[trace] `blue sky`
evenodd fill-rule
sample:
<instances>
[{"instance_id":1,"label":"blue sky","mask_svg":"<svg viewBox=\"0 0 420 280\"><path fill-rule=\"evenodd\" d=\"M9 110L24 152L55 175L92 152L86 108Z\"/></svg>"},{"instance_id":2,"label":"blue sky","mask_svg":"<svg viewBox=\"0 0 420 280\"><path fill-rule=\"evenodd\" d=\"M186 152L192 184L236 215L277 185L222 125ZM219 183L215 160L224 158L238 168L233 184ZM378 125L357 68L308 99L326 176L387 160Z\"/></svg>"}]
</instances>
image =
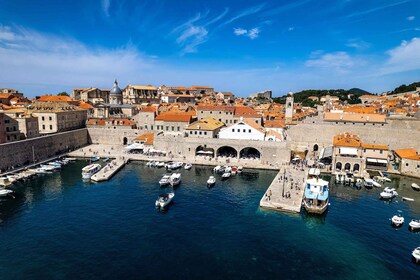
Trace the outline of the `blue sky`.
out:
<instances>
[{"instance_id":1,"label":"blue sky","mask_svg":"<svg viewBox=\"0 0 420 280\"><path fill-rule=\"evenodd\" d=\"M118 79L121 87L131 84L167 85L171 86L210 85L221 91L231 91L240 96L247 96L251 93L268 89L273 91L274 96L280 96L291 90L341 88L359 87L377 93L420 80L420 0L341 0L253 1L249 0L179 1L149 0L140 1L92 0L54 1L0 0L0 87L9 87L17 89L30 96L69 91L75 87L88 87L111 88L114 78Z\"/></svg>"}]
</instances>

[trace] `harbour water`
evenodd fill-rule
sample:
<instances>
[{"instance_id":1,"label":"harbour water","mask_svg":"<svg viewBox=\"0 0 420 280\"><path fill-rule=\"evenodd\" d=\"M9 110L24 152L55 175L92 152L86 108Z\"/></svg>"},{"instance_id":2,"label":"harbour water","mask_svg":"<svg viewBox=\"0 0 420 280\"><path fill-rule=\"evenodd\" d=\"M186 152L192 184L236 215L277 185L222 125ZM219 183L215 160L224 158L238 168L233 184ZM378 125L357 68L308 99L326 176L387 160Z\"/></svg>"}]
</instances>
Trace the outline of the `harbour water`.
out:
<instances>
[{"instance_id":1,"label":"harbour water","mask_svg":"<svg viewBox=\"0 0 420 280\"><path fill-rule=\"evenodd\" d=\"M420 193L411 190L410 185L413 179L393 177L393 183L400 195L414 198L416 202L405 202L398 198L390 203L379 200L379 189L357 189L331 183L331 205L326 216L291 215L263 210L258 207L260 199L275 176L277 172L251 170L222 182L219 175L215 188L206 188L206 181L211 174L211 168L194 166L190 171L182 170L182 183L175 191L174 202L165 213L153 207L157 197L164 189L159 188L158 181L165 170L146 167L144 163L136 162L127 165L109 181L101 183L82 183L80 171L87 161L77 161L52 174L37 177L14 187L17 193L15 199L3 198L0 202L0 279L114 279L118 278L139 279L266 279L271 278L294 279L415 279L420 277L420 266L411 263L411 251L420 244L420 234L407 231L410 218L420 218ZM391 228L389 218L400 212L407 220L400 229Z\"/></svg>"}]
</instances>

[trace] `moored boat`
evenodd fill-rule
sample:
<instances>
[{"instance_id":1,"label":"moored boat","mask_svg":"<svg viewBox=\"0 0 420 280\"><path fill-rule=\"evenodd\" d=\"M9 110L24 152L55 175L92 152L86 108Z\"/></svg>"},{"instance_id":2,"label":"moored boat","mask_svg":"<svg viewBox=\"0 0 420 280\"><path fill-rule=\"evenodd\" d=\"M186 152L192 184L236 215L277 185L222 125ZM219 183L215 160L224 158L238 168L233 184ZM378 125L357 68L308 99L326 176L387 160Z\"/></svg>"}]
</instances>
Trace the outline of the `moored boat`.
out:
<instances>
[{"instance_id":1,"label":"moored boat","mask_svg":"<svg viewBox=\"0 0 420 280\"><path fill-rule=\"evenodd\" d=\"M380 198L385 199L391 199L397 196L398 196L398 194L395 190L394 188L390 188L386 187L380 194Z\"/></svg>"},{"instance_id":2,"label":"moored boat","mask_svg":"<svg viewBox=\"0 0 420 280\"><path fill-rule=\"evenodd\" d=\"M231 170L231 175L236 175L238 171L238 168L236 167L232 167Z\"/></svg>"},{"instance_id":3,"label":"moored boat","mask_svg":"<svg viewBox=\"0 0 420 280\"><path fill-rule=\"evenodd\" d=\"M420 186L415 183L412 183L411 185L412 189L416 191L420 191Z\"/></svg>"},{"instance_id":4,"label":"moored boat","mask_svg":"<svg viewBox=\"0 0 420 280\"><path fill-rule=\"evenodd\" d=\"M373 181L374 182L372 179L366 178L364 180L364 184L365 188L370 189L372 189L373 185Z\"/></svg>"},{"instance_id":5,"label":"moored boat","mask_svg":"<svg viewBox=\"0 0 420 280\"><path fill-rule=\"evenodd\" d=\"M103 162L107 162L111 159L108 157L107 157L103 159Z\"/></svg>"},{"instance_id":6,"label":"moored boat","mask_svg":"<svg viewBox=\"0 0 420 280\"><path fill-rule=\"evenodd\" d=\"M0 189L0 197L2 197L9 196L9 195L13 197L13 195L11 195L15 192L13 190L5 189Z\"/></svg>"},{"instance_id":7,"label":"moored boat","mask_svg":"<svg viewBox=\"0 0 420 280\"><path fill-rule=\"evenodd\" d=\"M192 164L191 163L187 163L186 165L185 163L184 169L186 170L190 170L192 168Z\"/></svg>"},{"instance_id":8,"label":"moored boat","mask_svg":"<svg viewBox=\"0 0 420 280\"><path fill-rule=\"evenodd\" d=\"M162 178L159 181L160 186L162 187L170 184L169 181L171 175L167 174L164 174Z\"/></svg>"},{"instance_id":9,"label":"moored boat","mask_svg":"<svg viewBox=\"0 0 420 280\"><path fill-rule=\"evenodd\" d=\"M409 224L409 228L410 230L415 231L420 230L420 220L416 219L412 219Z\"/></svg>"},{"instance_id":10,"label":"moored boat","mask_svg":"<svg viewBox=\"0 0 420 280\"><path fill-rule=\"evenodd\" d=\"M214 176L210 176L207 181L207 186L209 187L214 186L216 182L216 178Z\"/></svg>"},{"instance_id":11,"label":"moored boat","mask_svg":"<svg viewBox=\"0 0 420 280\"><path fill-rule=\"evenodd\" d=\"M412 253L412 256L416 263L419 262L420 258L420 247L418 247L414 249Z\"/></svg>"},{"instance_id":12,"label":"moored boat","mask_svg":"<svg viewBox=\"0 0 420 280\"><path fill-rule=\"evenodd\" d=\"M173 199L175 195L172 191L171 193L167 193L159 195L159 196L156 201L155 204L156 207L163 208L167 206Z\"/></svg>"},{"instance_id":13,"label":"moored boat","mask_svg":"<svg viewBox=\"0 0 420 280\"><path fill-rule=\"evenodd\" d=\"M312 213L321 215L327 210L329 203L329 191L328 182L322 179L318 178L312 178L307 180L306 179L306 184L304 194L303 203L305 208L308 213Z\"/></svg>"},{"instance_id":14,"label":"moored boat","mask_svg":"<svg viewBox=\"0 0 420 280\"><path fill-rule=\"evenodd\" d=\"M101 165L99 164L90 164L82 169L82 178L85 179L89 179L96 173L101 169Z\"/></svg>"},{"instance_id":15,"label":"moored boat","mask_svg":"<svg viewBox=\"0 0 420 280\"><path fill-rule=\"evenodd\" d=\"M221 166L219 165L213 168L214 173L223 173L224 172L224 168Z\"/></svg>"},{"instance_id":16,"label":"moored boat","mask_svg":"<svg viewBox=\"0 0 420 280\"><path fill-rule=\"evenodd\" d=\"M98 157L93 157L89 159L91 160L89 161L94 162L98 161L101 159Z\"/></svg>"},{"instance_id":17,"label":"moored boat","mask_svg":"<svg viewBox=\"0 0 420 280\"><path fill-rule=\"evenodd\" d=\"M224 180L228 179L231 175L231 173L229 172L224 172L222 175L222 180Z\"/></svg>"},{"instance_id":18,"label":"moored boat","mask_svg":"<svg viewBox=\"0 0 420 280\"><path fill-rule=\"evenodd\" d=\"M179 185L181 182L181 174L179 173L173 173L169 178L169 184L173 187Z\"/></svg>"},{"instance_id":19,"label":"moored boat","mask_svg":"<svg viewBox=\"0 0 420 280\"><path fill-rule=\"evenodd\" d=\"M243 167L241 166L239 166L237 170L238 173L242 173L243 171Z\"/></svg>"},{"instance_id":20,"label":"moored boat","mask_svg":"<svg viewBox=\"0 0 420 280\"><path fill-rule=\"evenodd\" d=\"M361 188L363 184L363 180L359 178L357 180L356 178L355 186L358 190L359 189Z\"/></svg>"},{"instance_id":21,"label":"moored boat","mask_svg":"<svg viewBox=\"0 0 420 280\"><path fill-rule=\"evenodd\" d=\"M391 222L393 226L398 227L402 226L404 222L404 217L403 217L399 215L395 215L391 218Z\"/></svg>"}]
</instances>

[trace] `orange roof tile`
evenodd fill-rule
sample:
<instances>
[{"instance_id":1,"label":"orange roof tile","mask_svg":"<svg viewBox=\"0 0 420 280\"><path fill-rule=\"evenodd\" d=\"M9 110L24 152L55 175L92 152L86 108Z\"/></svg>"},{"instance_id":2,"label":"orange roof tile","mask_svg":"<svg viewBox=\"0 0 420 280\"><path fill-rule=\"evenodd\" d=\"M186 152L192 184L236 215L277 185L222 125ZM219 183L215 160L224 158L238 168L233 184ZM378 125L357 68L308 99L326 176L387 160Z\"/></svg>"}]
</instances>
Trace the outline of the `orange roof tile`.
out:
<instances>
[{"instance_id":1,"label":"orange roof tile","mask_svg":"<svg viewBox=\"0 0 420 280\"><path fill-rule=\"evenodd\" d=\"M176 114L166 113L162 113L156 117L155 120L155 121L159 121L176 122L185 122L190 123L192 119L192 116L187 114Z\"/></svg>"},{"instance_id":2,"label":"orange roof tile","mask_svg":"<svg viewBox=\"0 0 420 280\"><path fill-rule=\"evenodd\" d=\"M245 106L235 106L235 110L234 115L237 117L252 118L256 118L261 117L256 111L249 107Z\"/></svg>"},{"instance_id":3,"label":"orange roof tile","mask_svg":"<svg viewBox=\"0 0 420 280\"><path fill-rule=\"evenodd\" d=\"M366 149L374 149L383 150L387 150L389 149L387 145L379 144L362 144L362 147Z\"/></svg>"},{"instance_id":4,"label":"orange roof tile","mask_svg":"<svg viewBox=\"0 0 420 280\"><path fill-rule=\"evenodd\" d=\"M407 158L416 157L417 155L417 151L414 149L398 149L400 150L395 150L395 153L401 158Z\"/></svg>"},{"instance_id":5,"label":"orange roof tile","mask_svg":"<svg viewBox=\"0 0 420 280\"><path fill-rule=\"evenodd\" d=\"M143 140L146 141L142 144L147 145L153 145L154 143L154 133L147 133L140 135L133 139L136 140Z\"/></svg>"},{"instance_id":6,"label":"orange roof tile","mask_svg":"<svg viewBox=\"0 0 420 280\"><path fill-rule=\"evenodd\" d=\"M360 147L361 145L362 144L360 139L359 136L348 133L343 133L345 134L341 134L334 136L333 144L334 146L353 147Z\"/></svg>"},{"instance_id":7,"label":"orange roof tile","mask_svg":"<svg viewBox=\"0 0 420 280\"><path fill-rule=\"evenodd\" d=\"M38 98L37 101L44 101L57 102L68 101L72 101L74 100L70 97L66 96L59 96L45 95Z\"/></svg>"},{"instance_id":8,"label":"orange roof tile","mask_svg":"<svg viewBox=\"0 0 420 280\"><path fill-rule=\"evenodd\" d=\"M119 126L117 125L124 126L134 126L135 124L134 122L128 119L121 118L117 118L99 119L91 118L86 121L87 125L108 125Z\"/></svg>"},{"instance_id":9,"label":"orange roof tile","mask_svg":"<svg viewBox=\"0 0 420 280\"><path fill-rule=\"evenodd\" d=\"M264 121L264 127L271 128L285 128L286 126L285 127L285 123L284 121L276 120L266 120L268 121Z\"/></svg>"}]
</instances>

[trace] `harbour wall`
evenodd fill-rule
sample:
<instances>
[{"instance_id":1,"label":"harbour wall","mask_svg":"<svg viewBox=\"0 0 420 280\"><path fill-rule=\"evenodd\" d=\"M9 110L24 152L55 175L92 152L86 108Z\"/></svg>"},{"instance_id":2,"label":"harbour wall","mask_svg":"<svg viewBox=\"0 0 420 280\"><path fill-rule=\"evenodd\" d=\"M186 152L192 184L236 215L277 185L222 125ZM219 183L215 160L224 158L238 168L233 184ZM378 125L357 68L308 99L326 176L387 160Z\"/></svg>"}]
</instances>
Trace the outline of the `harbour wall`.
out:
<instances>
[{"instance_id":1,"label":"harbour wall","mask_svg":"<svg viewBox=\"0 0 420 280\"><path fill-rule=\"evenodd\" d=\"M385 126L368 124L343 124L332 122L322 122L319 118L315 117L306 119L303 123L295 126L291 126L288 130L288 140L293 144L307 147L311 152L315 144L322 148L333 144L334 135L347 132L358 135L363 143L378 144L383 144L388 145L391 150L409 148L413 148L420 152L420 120L388 120Z\"/></svg>"},{"instance_id":2,"label":"harbour wall","mask_svg":"<svg viewBox=\"0 0 420 280\"><path fill-rule=\"evenodd\" d=\"M0 170L3 171L10 170L15 167L41 161L84 146L90 143L88 129L84 128L81 129L44 136L20 141L3 144L0 144Z\"/></svg>"}]
</instances>

